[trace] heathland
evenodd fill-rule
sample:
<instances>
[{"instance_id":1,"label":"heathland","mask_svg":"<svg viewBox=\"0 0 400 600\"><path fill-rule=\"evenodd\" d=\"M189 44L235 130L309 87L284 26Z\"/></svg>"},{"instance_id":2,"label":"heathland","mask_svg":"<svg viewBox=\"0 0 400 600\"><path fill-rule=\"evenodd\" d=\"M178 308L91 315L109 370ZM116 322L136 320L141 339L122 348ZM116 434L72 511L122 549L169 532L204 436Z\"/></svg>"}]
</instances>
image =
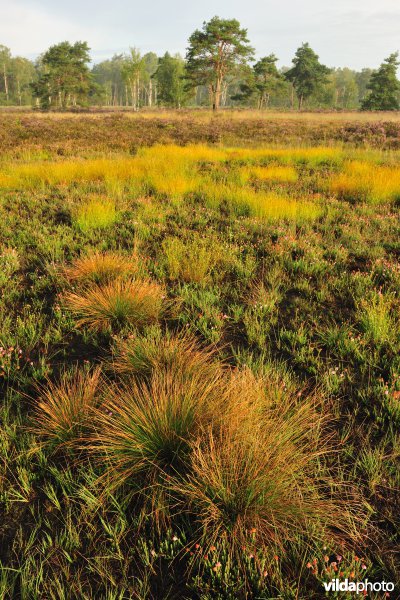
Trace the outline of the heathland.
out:
<instances>
[{"instance_id":1,"label":"heathland","mask_svg":"<svg viewBox=\"0 0 400 600\"><path fill-rule=\"evenodd\" d=\"M246 111L210 116L203 111L127 114L37 114L12 110L0 119L0 598L108 599L183 598L202 600L248 598L312 599L325 597L323 582L339 579L397 582L399 542L400 304L400 123L397 115L268 114Z\"/></svg>"}]
</instances>

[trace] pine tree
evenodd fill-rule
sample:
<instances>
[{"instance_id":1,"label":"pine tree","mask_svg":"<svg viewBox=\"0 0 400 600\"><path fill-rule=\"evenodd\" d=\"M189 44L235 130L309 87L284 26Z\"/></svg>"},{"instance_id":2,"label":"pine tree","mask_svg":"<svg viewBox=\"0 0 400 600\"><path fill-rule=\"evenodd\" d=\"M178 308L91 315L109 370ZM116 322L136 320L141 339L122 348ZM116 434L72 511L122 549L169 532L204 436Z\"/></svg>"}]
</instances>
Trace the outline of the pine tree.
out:
<instances>
[{"instance_id":1,"label":"pine tree","mask_svg":"<svg viewBox=\"0 0 400 600\"><path fill-rule=\"evenodd\" d=\"M240 23L236 20L223 20L216 16L207 23L203 23L203 30L197 30L189 37L189 46L186 57L187 61L186 71L188 83L188 87L195 87L202 84L209 88L214 111L219 109L224 82L229 75L233 74L238 67L245 64L253 55L253 49L249 44L247 37L247 30L241 28Z\"/></svg>"},{"instance_id":2,"label":"pine tree","mask_svg":"<svg viewBox=\"0 0 400 600\"><path fill-rule=\"evenodd\" d=\"M319 57L312 49L308 43L304 43L296 52L293 61L293 67L285 73L286 79L292 82L298 98L299 110L303 107L304 101L317 92L327 80L327 76L330 72L329 68L319 62Z\"/></svg>"},{"instance_id":3,"label":"pine tree","mask_svg":"<svg viewBox=\"0 0 400 600\"><path fill-rule=\"evenodd\" d=\"M88 66L90 60L87 42L77 42L73 45L66 41L59 44L52 46L44 53L39 62L38 68L40 74L37 82L32 85L33 93L39 100L42 108L48 109L53 108L65 109L71 106L83 105L87 103L90 89L91 77Z\"/></svg>"},{"instance_id":4,"label":"pine tree","mask_svg":"<svg viewBox=\"0 0 400 600\"><path fill-rule=\"evenodd\" d=\"M370 81L366 88L371 91L362 102L362 110L382 110L384 111L399 110L399 101L400 83L397 77L397 70L400 64L398 52L391 54L381 65L378 70L372 73Z\"/></svg>"}]
</instances>

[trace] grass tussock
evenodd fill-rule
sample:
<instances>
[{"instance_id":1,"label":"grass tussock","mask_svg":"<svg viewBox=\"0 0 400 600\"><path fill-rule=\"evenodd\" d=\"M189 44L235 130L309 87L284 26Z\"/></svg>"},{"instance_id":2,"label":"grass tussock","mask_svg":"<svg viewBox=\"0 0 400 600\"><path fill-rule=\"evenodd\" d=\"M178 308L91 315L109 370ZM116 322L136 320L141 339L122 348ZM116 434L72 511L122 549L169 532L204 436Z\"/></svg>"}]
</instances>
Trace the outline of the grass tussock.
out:
<instances>
[{"instance_id":1,"label":"grass tussock","mask_svg":"<svg viewBox=\"0 0 400 600\"><path fill-rule=\"evenodd\" d=\"M112 367L116 373L126 376L133 376L148 377L157 372L166 372L189 378L198 376L207 377L221 369L221 365L216 363L215 352L212 348L200 348L198 341L190 334L173 334L168 331L164 332L157 326L147 329L144 336L133 335L125 339L116 340L113 349Z\"/></svg>"},{"instance_id":2,"label":"grass tussock","mask_svg":"<svg viewBox=\"0 0 400 600\"><path fill-rule=\"evenodd\" d=\"M73 264L68 266L63 269L63 273L70 282L84 285L89 284L104 284L118 278L125 278L136 274L139 269L139 257L134 253L127 255L115 252L98 252L94 251L76 259Z\"/></svg>"},{"instance_id":3,"label":"grass tussock","mask_svg":"<svg viewBox=\"0 0 400 600\"><path fill-rule=\"evenodd\" d=\"M125 326L140 327L150 324L159 320L165 309L165 293L162 287L154 281L130 279L126 280L117 279L102 285L95 285L78 292L69 292L65 294L64 299L65 306L70 310L77 319L77 327L88 327L96 331L103 332L117 330Z\"/></svg>"},{"instance_id":4,"label":"grass tussock","mask_svg":"<svg viewBox=\"0 0 400 600\"><path fill-rule=\"evenodd\" d=\"M354 518L356 503L344 494L341 500L330 494L328 481L321 470L321 457L327 450L327 440L324 436L323 418L316 412L314 398L306 398L300 403L295 403L289 395L284 403L275 404L260 382L256 381L248 399L243 403L243 380L236 389L238 413L227 411L229 416L219 428L210 428L192 444L190 466L186 479L176 482L176 491L182 502L197 519L200 543L208 549L220 540L225 540L231 552L239 561L244 552L253 552L261 548L272 551L299 536L322 537L329 531L349 535L355 532Z\"/></svg>"},{"instance_id":5,"label":"grass tussock","mask_svg":"<svg viewBox=\"0 0 400 600\"><path fill-rule=\"evenodd\" d=\"M59 381L55 383L48 380L45 386L39 388L39 397L37 401L33 418L34 424L33 430L45 443L52 446L69 445L79 441L84 433L89 427L93 417L93 412L99 401L101 367L98 367L91 371L76 369L70 373L64 373Z\"/></svg>"},{"instance_id":6,"label":"grass tussock","mask_svg":"<svg viewBox=\"0 0 400 600\"><path fill-rule=\"evenodd\" d=\"M210 424L215 417L215 408L220 397L221 375L213 369L204 374L204 366L201 372L192 368L192 377L188 377L184 369L174 369L154 370L148 382L138 382L133 379L118 387L110 387L105 394L106 402L97 412L95 421L96 433L93 445L93 449L101 461L107 460L107 482L113 488L128 483L144 498L150 497L152 506L161 493L168 490L168 477L186 471L191 442L199 435L202 428Z\"/></svg>"}]
</instances>

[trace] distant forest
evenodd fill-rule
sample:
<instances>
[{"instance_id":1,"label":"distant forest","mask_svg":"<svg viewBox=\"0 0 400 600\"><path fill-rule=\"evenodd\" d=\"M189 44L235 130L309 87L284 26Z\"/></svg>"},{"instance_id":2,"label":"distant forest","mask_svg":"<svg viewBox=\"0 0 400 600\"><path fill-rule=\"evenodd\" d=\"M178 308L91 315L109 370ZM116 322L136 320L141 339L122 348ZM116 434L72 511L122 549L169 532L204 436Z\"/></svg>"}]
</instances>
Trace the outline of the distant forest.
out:
<instances>
[{"instance_id":1,"label":"distant forest","mask_svg":"<svg viewBox=\"0 0 400 600\"><path fill-rule=\"evenodd\" d=\"M235 19L225 20L215 16L189 37L186 57L166 52L162 57L151 51L143 55L135 46L124 54L117 54L96 64L91 64L90 49L86 42L69 43L65 41L51 47L35 61L13 55L9 48L0 44L0 106L31 106L47 110L68 110L72 108L96 106L107 107L131 107L135 110L145 107L243 107L263 109L399 110L400 85L396 75L399 64L397 51L385 59L377 71L366 67L359 72L348 68L329 68L320 63L318 54L305 42L297 50L290 66L277 68L278 58L273 54L258 58L247 37L247 32Z\"/></svg>"}]
</instances>

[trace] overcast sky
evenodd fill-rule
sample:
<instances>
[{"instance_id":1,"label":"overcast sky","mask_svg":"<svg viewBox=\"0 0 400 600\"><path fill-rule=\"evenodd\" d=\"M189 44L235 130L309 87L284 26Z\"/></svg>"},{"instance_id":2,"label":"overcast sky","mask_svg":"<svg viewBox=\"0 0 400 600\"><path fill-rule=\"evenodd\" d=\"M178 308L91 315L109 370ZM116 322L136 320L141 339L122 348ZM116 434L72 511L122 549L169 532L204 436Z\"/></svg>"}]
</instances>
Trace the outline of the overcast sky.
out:
<instances>
[{"instance_id":1,"label":"overcast sky","mask_svg":"<svg viewBox=\"0 0 400 600\"><path fill-rule=\"evenodd\" d=\"M52 44L65 40L71 41L84 40L88 42L95 62L135 46L143 52L154 51L159 54L167 51L185 53L188 36L205 21L216 15L225 18L237 18L248 30L249 38L259 57L273 52L278 56L280 66L289 65L297 47L306 40L320 56L321 61L329 66L348 66L352 68L375 67L392 52L400 49L400 0L202 0L194 2L187 0L0 0L0 43L11 48L12 53L34 58Z\"/></svg>"}]
</instances>

